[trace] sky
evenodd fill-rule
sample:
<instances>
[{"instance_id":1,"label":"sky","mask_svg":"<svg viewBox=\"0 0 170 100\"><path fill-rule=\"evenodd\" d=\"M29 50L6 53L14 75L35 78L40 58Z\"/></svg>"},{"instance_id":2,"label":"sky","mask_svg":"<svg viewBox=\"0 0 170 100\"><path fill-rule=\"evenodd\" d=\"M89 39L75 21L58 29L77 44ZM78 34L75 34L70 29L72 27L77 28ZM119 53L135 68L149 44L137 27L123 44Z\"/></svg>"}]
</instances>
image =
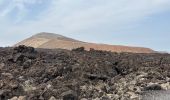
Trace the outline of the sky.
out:
<instances>
[{"instance_id":1,"label":"sky","mask_svg":"<svg viewBox=\"0 0 170 100\"><path fill-rule=\"evenodd\" d=\"M152 48L152 49L160 51L165 51L170 52L170 46L168 46L170 42L170 0L0 0L0 46L11 46L22 40L40 32L47 32L59 34L79 40L89 42L119 45L135 46Z\"/></svg>"}]
</instances>

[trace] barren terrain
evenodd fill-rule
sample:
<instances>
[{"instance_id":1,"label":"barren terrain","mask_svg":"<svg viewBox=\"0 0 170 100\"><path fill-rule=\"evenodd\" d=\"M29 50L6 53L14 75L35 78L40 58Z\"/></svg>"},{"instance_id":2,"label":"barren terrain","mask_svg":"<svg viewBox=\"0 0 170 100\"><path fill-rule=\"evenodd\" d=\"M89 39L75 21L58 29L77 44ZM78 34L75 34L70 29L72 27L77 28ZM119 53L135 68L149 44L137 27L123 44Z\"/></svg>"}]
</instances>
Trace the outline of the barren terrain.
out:
<instances>
[{"instance_id":1,"label":"barren terrain","mask_svg":"<svg viewBox=\"0 0 170 100\"><path fill-rule=\"evenodd\" d=\"M93 43L84 42L73 39L63 36L57 34L49 33L41 33L37 34L16 44L15 46L23 45L27 46L31 46L35 48L41 48L50 49L54 49L58 48L70 50L76 48L84 46L86 50L90 50L90 48L94 48L96 50L103 50L115 52L125 52L142 53L154 53L155 51L151 49L142 47L132 47L128 46L114 45L101 44Z\"/></svg>"},{"instance_id":2,"label":"barren terrain","mask_svg":"<svg viewBox=\"0 0 170 100\"><path fill-rule=\"evenodd\" d=\"M159 54L149 53L151 54L140 53L136 54L132 53L116 53L112 52L100 51L92 49L89 51L84 50L83 48L79 48L72 50L55 49L51 50L47 49L35 49L31 47L20 46L13 48L0 48L0 100L5 100L9 99L14 100L75 100L141 100L139 99L148 100L155 100L151 98L147 98L154 96L147 93L153 91L165 91L170 89L170 54Z\"/></svg>"}]
</instances>

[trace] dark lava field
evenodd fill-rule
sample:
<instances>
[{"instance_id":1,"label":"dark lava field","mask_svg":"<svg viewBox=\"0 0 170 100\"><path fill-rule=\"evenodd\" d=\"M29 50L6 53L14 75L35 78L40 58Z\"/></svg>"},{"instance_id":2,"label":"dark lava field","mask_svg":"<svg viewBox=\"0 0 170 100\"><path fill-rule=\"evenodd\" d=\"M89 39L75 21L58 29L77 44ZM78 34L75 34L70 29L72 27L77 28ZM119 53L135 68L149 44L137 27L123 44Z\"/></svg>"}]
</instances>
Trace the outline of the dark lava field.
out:
<instances>
[{"instance_id":1,"label":"dark lava field","mask_svg":"<svg viewBox=\"0 0 170 100\"><path fill-rule=\"evenodd\" d=\"M124 53L116 53L96 50L92 49L89 51L85 51L83 47L72 50L72 51L60 49L51 50L45 49L35 49L31 47L20 46L13 48L9 47L5 48L0 48L0 100L170 100L165 98L163 99L155 99L153 92L157 92L161 91L165 92L170 89L170 54L146 54Z\"/></svg>"}]
</instances>

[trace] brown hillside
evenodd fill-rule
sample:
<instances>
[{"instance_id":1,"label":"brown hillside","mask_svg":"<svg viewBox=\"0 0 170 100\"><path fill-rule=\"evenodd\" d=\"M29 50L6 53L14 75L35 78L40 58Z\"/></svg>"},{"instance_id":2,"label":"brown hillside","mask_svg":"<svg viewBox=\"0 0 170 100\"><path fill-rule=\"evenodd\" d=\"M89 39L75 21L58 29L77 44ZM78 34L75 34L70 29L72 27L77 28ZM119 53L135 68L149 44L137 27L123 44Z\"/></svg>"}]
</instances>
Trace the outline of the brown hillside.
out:
<instances>
[{"instance_id":1,"label":"brown hillside","mask_svg":"<svg viewBox=\"0 0 170 100\"><path fill-rule=\"evenodd\" d=\"M65 37L61 35L51 33L47 33L43 32L44 33L40 33L33 36L20 42L15 45L15 46L22 45L31 46L37 48L38 48L56 49L57 48L66 49L70 50L76 48L84 46L86 50L90 50L88 49L93 48L96 50L103 50L115 52L125 52L142 53L152 53L156 52L148 48L138 47L121 46L117 45L98 44L94 43L89 43L80 41L66 37Z\"/></svg>"}]
</instances>

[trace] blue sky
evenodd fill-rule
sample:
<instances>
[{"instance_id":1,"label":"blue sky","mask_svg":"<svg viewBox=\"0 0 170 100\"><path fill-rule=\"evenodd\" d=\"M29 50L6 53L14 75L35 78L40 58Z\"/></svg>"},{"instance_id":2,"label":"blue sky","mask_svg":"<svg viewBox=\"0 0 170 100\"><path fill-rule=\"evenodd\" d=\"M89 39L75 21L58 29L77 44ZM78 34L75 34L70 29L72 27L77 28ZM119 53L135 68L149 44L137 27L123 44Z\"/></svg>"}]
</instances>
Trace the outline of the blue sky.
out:
<instances>
[{"instance_id":1,"label":"blue sky","mask_svg":"<svg viewBox=\"0 0 170 100\"><path fill-rule=\"evenodd\" d=\"M102 43L119 45L138 46L147 47L151 48L155 50L166 51L170 52L170 46L167 45L170 43L170 0L87 0L25 0L0 0L0 46L10 46L20 41L37 33L42 32L51 32L74 38L80 40L90 42Z\"/></svg>"}]
</instances>

